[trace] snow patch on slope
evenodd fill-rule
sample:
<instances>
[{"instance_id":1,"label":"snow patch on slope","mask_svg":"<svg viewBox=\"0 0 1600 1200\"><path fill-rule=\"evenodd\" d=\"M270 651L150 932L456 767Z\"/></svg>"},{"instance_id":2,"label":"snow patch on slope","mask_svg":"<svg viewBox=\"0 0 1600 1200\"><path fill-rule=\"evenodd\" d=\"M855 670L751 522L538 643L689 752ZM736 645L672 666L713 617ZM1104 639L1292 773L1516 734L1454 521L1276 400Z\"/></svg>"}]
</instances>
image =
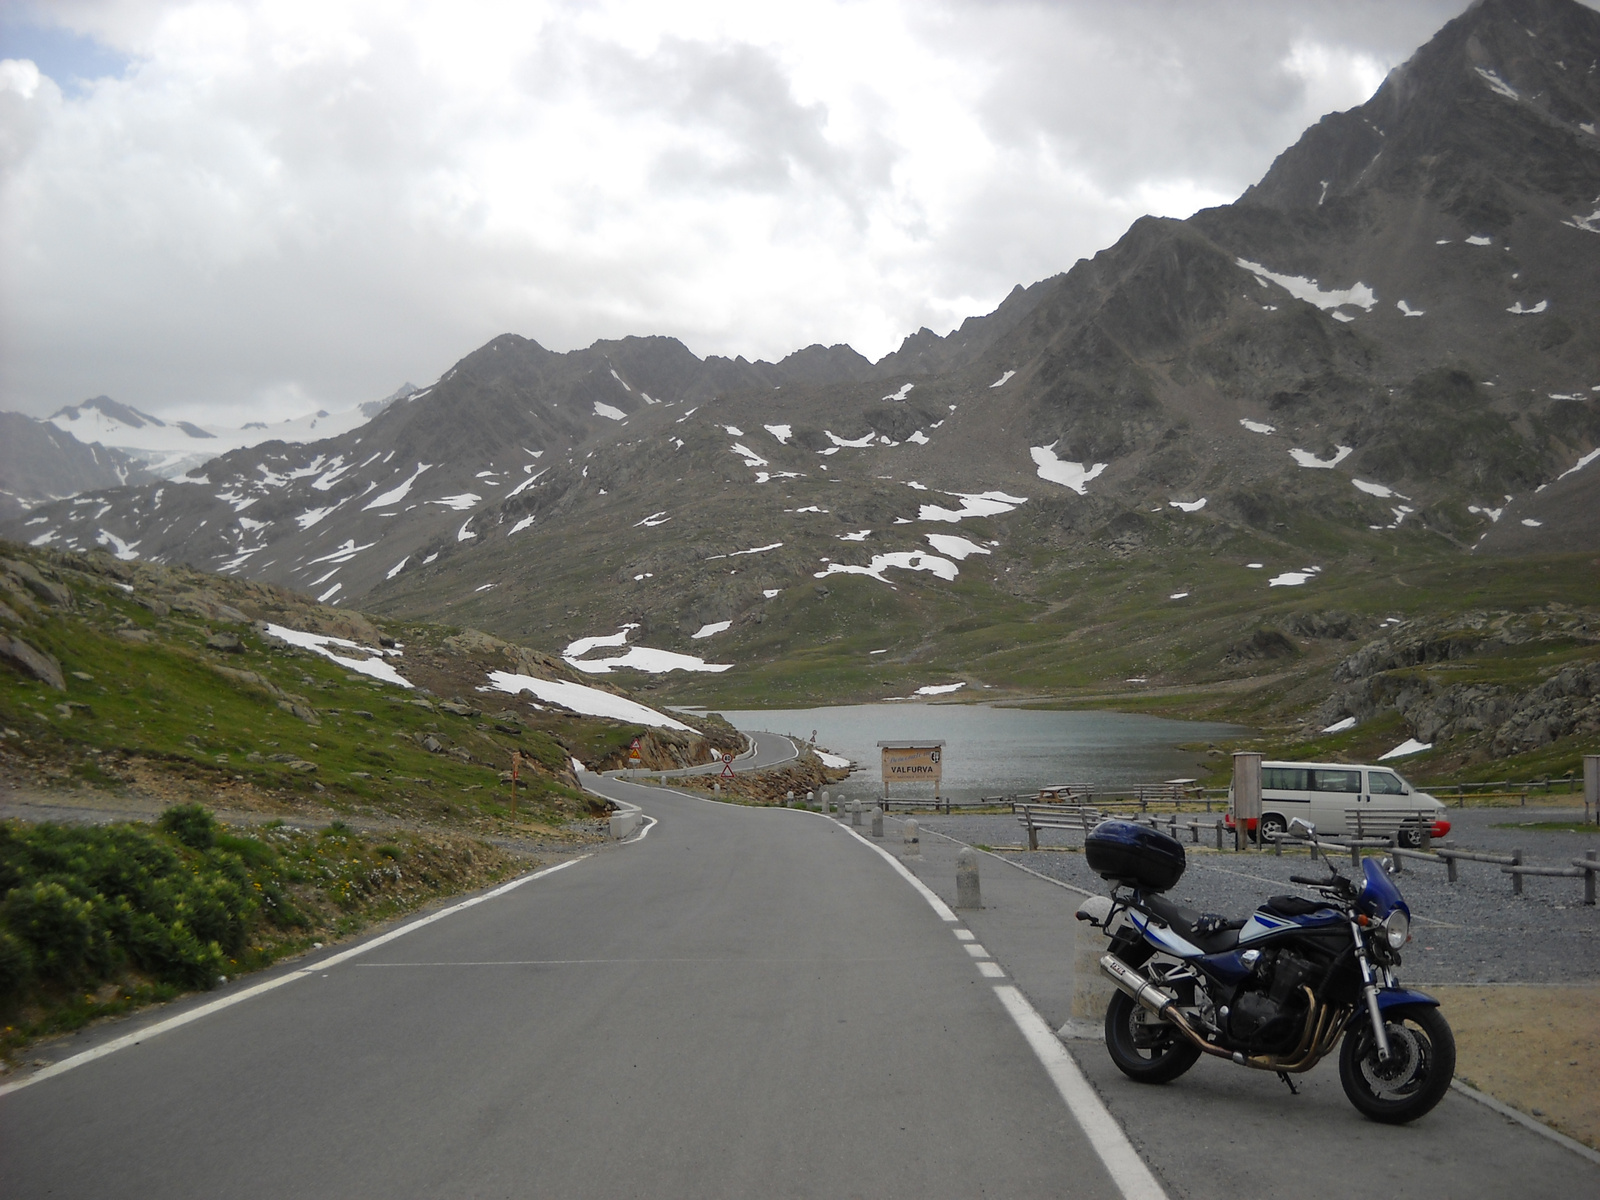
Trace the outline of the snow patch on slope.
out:
<instances>
[{"instance_id":1,"label":"snow patch on slope","mask_svg":"<svg viewBox=\"0 0 1600 1200\"><path fill-rule=\"evenodd\" d=\"M645 724L655 727L694 732L691 727L635 701L574 682L543 679L504 671L489 672L490 689L515 695L526 691L546 703L557 705L579 714Z\"/></svg>"},{"instance_id":2,"label":"snow patch on slope","mask_svg":"<svg viewBox=\"0 0 1600 1200\"><path fill-rule=\"evenodd\" d=\"M1251 272L1259 279L1269 280L1283 288L1296 298L1310 303L1328 312L1347 305L1370 311L1378 297L1369 286L1359 281L1348 289L1324 289L1313 279L1276 273L1259 264L1242 258L1236 258L1236 265Z\"/></svg>"},{"instance_id":3,"label":"snow patch on slope","mask_svg":"<svg viewBox=\"0 0 1600 1200\"><path fill-rule=\"evenodd\" d=\"M1030 452L1040 478L1065 486L1081 495L1085 495L1087 484L1099 476L1108 466L1104 463L1097 463L1090 466L1082 463L1060 460L1055 453L1054 446L1058 443L1052 442L1049 446L1031 447Z\"/></svg>"}]
</instances>

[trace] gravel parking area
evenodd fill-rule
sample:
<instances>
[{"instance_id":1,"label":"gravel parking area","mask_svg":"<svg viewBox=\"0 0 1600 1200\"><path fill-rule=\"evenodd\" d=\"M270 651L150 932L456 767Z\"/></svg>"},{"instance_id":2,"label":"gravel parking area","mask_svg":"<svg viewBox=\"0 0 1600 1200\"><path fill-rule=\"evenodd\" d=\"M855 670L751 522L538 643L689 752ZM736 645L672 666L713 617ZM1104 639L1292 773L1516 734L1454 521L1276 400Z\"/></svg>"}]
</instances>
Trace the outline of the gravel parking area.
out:
<instances>
[{"instance_id":1,"label":"gravel parking area","mask_svg":"<svg viewBox=\"0 0 1600 1200\"><path fill-rule=\"evenodd\" d=\"M1512 896L1510 878L1492 864L1461 862L1459 882L1449 884L1443 865L1407 861L1397 882L1414 915L1413 938L1400 973L1406 982L1463 984L1576 983L1600 979L1600 907L1584 907L1582 879L1525 877L1524 896ZM1271 894L1305 891L1288 881L1291 874L1318 874L1323 868L1302 851L1286 850L1281 857L1259 852L1233 853L1192 846L1180 827L1190 867L1170 896L1177 902L1205 911L1241 917ZM1573 809L1451 809L1452 833L1443 845L1503 854L1520 847L1529 863L1560 865L1600 846L1600 834L1498 826L1574 819ZM1081 837L1060 831L1044 831L1039 852L1005 852L1004 857L1050 877L1096 893L1106 893L1108 886L1088 869L1081 852ZM1013 815L918 815L921 828L973 844L1013 848L1027 843ZM1335 860L1344 873L1352 870L1347 855ZM899 814L889 820L898 834Z\"/></svg>"}]
</instances>

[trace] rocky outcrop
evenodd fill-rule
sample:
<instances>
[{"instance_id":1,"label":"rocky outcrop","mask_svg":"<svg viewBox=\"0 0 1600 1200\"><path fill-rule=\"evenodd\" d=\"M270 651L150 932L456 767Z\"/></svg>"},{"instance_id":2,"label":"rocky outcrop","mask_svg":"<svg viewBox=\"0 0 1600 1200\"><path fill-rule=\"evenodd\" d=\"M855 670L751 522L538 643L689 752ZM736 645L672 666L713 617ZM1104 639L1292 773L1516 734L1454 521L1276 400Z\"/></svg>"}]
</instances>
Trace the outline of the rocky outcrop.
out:
<instances>
[{"instance_id":1,"label":"rocky outcrop","mask_svg":"<svg viewBox=\"0 0 1600 1200\"><path fill-rule=\"evenodd\" d=\"M1468 628L1408 627L1362 648L1339 664L1333 677L1347 684L1327 698L1315 713L1314 726L1321 728L1350 716L1363 723L1389 711L1400 714L1417 740L1437 744L1470 738L1496 757L1524 752L1568 735L1600 732L1600 661L1570 663L1537 686L1521 687L1483 682L1456 682L1425 669L1499 645L1516 647L1536 637L1565 638L1588 627L1577 619L1557 623L1553 629L1534 630L1527 616L1480 614L1470 619Z\"/></svg>"},{"instance_id":2,"label":"rocky outcrop","mask_svg":"<svg viewBox=\"0 0 1600 1200\"><path fill-rule=\"evenodd\" d=\"M22 639L0 633L0 662L26 676L44 683L57 690L65 691L66 687L59 662L51 655L38 649Z\"/></svg>"}]
</instances>

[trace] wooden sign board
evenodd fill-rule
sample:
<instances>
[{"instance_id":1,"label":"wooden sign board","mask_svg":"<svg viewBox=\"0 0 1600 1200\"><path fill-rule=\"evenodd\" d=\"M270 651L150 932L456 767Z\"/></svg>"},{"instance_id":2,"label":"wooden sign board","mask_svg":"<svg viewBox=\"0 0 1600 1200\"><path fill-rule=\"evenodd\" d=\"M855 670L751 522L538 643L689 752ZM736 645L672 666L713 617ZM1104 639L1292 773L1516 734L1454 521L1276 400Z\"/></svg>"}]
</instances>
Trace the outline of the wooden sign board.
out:
<instances>
[{"instance_id":1,"label":"wooden sign board","mask_svg":"<svg viewBox=\"0 0 1600 1200\"><path fill-rule=\"evenodd\" d=\"M879 741L884 792L886 799L891 784L933 784L934 797L938 798L942 776L942 740L932 741Z\"/></svg>"}]
</instances>

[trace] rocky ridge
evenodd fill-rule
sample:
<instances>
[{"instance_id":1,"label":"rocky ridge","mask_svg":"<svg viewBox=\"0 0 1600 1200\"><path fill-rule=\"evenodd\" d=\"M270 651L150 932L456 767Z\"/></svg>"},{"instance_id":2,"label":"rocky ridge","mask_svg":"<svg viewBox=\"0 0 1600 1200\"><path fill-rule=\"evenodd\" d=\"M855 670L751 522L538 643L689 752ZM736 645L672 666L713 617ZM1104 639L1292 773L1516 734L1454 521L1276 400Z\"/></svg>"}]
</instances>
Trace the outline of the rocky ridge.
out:
<instances>
[{"instance_id":1,"label":"rocky ridge","mask_svg":"<svg viewBox=\"0 0 1600 1200\"><path fill-rule=\"evenodd\" d=\"M1600 327L1584 318L1600 301L1600 17L1572 0L1484 0L1450 23L1364 105L1313 126L1241 200L1182 221L1142 218L1111 248L1025 290L943 338L922 330L877 365L844 347L810 347L776 364L698 357L672 338L626 338L559 355L512 333L495 339L358 430L311 446L266 445L221 456L181 482L92 494L99 503L49 505L11 528L33 543L187 563L304 588L327 603L460 620L558 652L576 640L621 632L627 646L747 666L878 631L897 657L934 664L959 633L1007 623L1034 637L1102 570L1125 576L1140 605L1268 602L1269 586L1317 589L1337 575L1385 586L1389 564L1593 551L1600 414ZM1242 617L1202 666L1250 673L1285 653ZM1229 593L1207 560L1229 559Z\"/></svg>"}]
</instances>

